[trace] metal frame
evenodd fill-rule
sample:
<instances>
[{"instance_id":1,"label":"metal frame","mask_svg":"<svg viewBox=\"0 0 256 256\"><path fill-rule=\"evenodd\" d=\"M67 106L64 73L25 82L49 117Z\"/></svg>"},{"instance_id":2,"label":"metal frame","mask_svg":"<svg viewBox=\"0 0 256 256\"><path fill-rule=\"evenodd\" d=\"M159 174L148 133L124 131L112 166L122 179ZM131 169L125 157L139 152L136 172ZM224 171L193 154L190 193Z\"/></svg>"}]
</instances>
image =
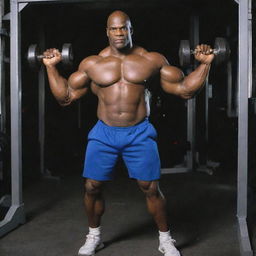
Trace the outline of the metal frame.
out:
<instances>
[{"instance_id":1,"label":"metal frame","mask_svg":"<svg viewBox=\"0 0 256 256\"><path fill-rule=\"evenodd\" d=\"M5 132L6 130L6 121L5 94L5 75L4 77L5 69L5 54L4 56L5 50L5 39L3 35L1 35L0 44L0 87L0 100L1 98L0 107L0 130L1 132ZM4 14L4 1L1 1L0 4L0 12L1 18ZM2 20L0 20L0 28L2 31L3 27Z\"/></svg>"},{"instance_id":2,"label":"metal frame","mask_svg":"<svg viewBox=\"0 0 256 256\"><path fill-rule=\"evenodd\" d=\"M23 201L22 196L22 150L21 115L21 79L20 36L20 27L19 4L15 1L11 1L11 59L11 67L10 71L11 75L11 177L12 175L11 182L12 183L11 190L11 205L3 221L0 222L0 237L15 228L19 225L25 223L25 213Z\"/></svg>"},{"instance_id":3,"label":"metal frame","mask_svg":"<svg viewBox=\"0 0 256 256\"><path fill-rule=\"evenodd\" d=\"M248 59L249 67L248 66L249 70L250 71L248 75L249 79L248 84L249 84L248 91L248 97L251 98L252 96L253 91L252 84L252 0L249 0L248 5L248 53L249 61Z\"/></svg>"},{"instance_id":4,"label":"metal frame","mask_svg":"<svg viewBox=\"0 0 256 256\"><path fill-rule=\"evenodd\" d=\"M249 11L250 13L250 4L251 0L239 0L239 43L238 47L239 51L238 86L238 155L238 165L237 188L237 214L239 229L239 235L240 249L241 255L246 256L252 256L253 254L251 247L250 242L247 223L247 200L248 178L248 97L250 77L252 70L249 69L250 62L250 56L249 58L250 50L249 51L250 43L249 44L250 37L250 30L249 26L250 18Z\"/></svg>"},{"instance_id":5,"label":"metal frame","mask_svg":"<svg viewBox=\"0 0 256 256\"><path fill-rule=\"evenodd\" d=\"M40 174L46 176L45 165L45 71L43 65L42 65L39 72L38 77L38 86L39 84L38 91L38 124L39 124L38 129L38 133L40 152ZM45 49L45 34L44 30L43 25L41 25L38 32L39 32L39 49Z\"/></svg>"},{"instance_id":6,"label":"metal frame","mask_svg":"<svg viewBox=\"0 0 256 256\"><path fill-rule=\"evenodd\" d=\"M25 222L25 218L24 207L22 199L22 173L21 122L21 84L20 53L20 30L19 7L28 3L54 2L57 3L73 3L82 1L70 0L20 0L10 0L11 6L10 23L11 21L11 153L12 175L12 201L11 206L4 220L0 224L0 236L6 233ZM249 0L234 0L239 6L239 95L238 104L239 102L238 115L238 182L237 211L237 215L239 227L239 232L240 250L242 256L252 256L252 252L249 237L246 218L247 218L247 186L248 154L248 98L249 76L251 71L249 69L249 10Z\"/></svg>"},{"instance_id":7,"label":"metal frame","mask_svg":"<svg viewBox=\"0 0 256 256\"><path fill-rule=\"evenodd\" d=\"M187 105L187 135L188 140L190 143L190 151L187 152L187 166L190 171L194 170L196 165L196 135L197 137L196 130L196 99L195 97L193 98L188 100ZM199 17L198 15L190 17L192 18L190 22L191 26L190 31L190 40L193 47L194 47L199 44ZM194 68L198 67L197 66L196 61L194 61Z\"/></svg>"},{"instance_id":8,"label":"metal frame","mask_svg":"<svg viewBox=\"0 0 256 256\"><path fill-rule=\"evenodd\" d=\"M162 168L160 173L164 174L183 173L195 170L196 164L196 98L192 98L187 101L187 139L190 143L190 148L186 153L184 161L184 163L180 165L170 168ZM192 15L190 18L190 40L192 45L194 46L198 44L199 44L199 16L197 15ZM193 71L191 67L186 70L187 74ZM194 69L196 66L196 62L194 62L193 65Z\"/></svg>"},{"instance_id":9,"label":"metal frame","mask_svg":"<svg viewBox=\"0 0 256 256\"><path fill-rule=\"evenodd\" d=\"M233 117L237 117L237 106L238 105L233 102L236 102L237 103L237 99L234 96L233 91L237 89L234 85L235 84L237 79L233 79L232 70L232 64L231 60L229 60L226 67L227 77L227 116L231 118Z\"/></svg>"},{"instance_id":10,"label":"metal frame","mask_svg":"<svg viewBox=\"0 0 256 256\"><path fill-rule=\"evenodd\" d=\"M4 57L3 59L4 53L4 39L2 35L0 35L0 97L1 101L0 106L0 131L2 131L3 124L2 119L3 121L2 108L2 98L3 100L2 93L2 88L4 85ZM0 16L1 18L4 14L4 1L1 1L0 4ZM0 170L0 183L3 179L3 171L1 167ZM0 28L2 31L2 20L0 20Z\"/></svg>"}]
</instances>

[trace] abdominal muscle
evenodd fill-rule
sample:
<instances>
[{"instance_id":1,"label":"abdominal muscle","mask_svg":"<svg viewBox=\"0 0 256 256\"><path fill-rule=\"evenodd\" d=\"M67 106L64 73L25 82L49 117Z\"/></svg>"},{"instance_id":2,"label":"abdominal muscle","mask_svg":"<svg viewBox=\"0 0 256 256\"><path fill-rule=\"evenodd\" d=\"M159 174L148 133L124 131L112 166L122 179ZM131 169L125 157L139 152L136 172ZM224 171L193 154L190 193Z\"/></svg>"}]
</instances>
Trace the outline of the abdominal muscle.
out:
<instances>
[{"instance_id":1,"label":"abdominal muscle","mask_svg":"<svg viewBox=\"0 0 256 256\"><path fill-rule=\"evenodd\" d=\"M147 116L147 112L144 93L145 89L144 85L137 84L133 84L126 82L120 82L120 81L112 85L105 87L101 87L94 85L92 86L97 90L92 90L98 95L98 107L97 112L98 118L108 125L112 126L125 127L134 125L138 123L143 120Z\"/></svg>"}]
</instances>

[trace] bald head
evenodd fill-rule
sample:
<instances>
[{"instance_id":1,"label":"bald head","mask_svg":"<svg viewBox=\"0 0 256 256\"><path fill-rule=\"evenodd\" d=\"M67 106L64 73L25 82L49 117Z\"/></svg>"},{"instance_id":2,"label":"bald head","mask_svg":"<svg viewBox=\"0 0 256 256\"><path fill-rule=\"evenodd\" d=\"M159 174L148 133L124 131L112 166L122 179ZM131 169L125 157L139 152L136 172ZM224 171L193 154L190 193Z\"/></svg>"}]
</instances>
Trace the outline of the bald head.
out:
<instances>
[{"instance_id":1,"label":"bald head","mask_svg":"<svg viewBox=\"0 0 256 256\"><path fill-rule=\"evenodd\" d=\"M112 24L118 22L126 23L130 28L131 26L131 22L129 16L125 13L122 11L118 10L113 12L109 15L107 22L107 27L110 27L111 25Z\"/></svg>"},{"instance_id":2,"label":"bald head","mask_svg":"<svg viewBox=\"0 0 256 256\"><path fill-rule=\"evenodd\" d=\"M117 10L119 11L115 11L109 15L107 22L107 26L106 30L109 41L110 46L112 50L117 51L123 51L127 49L127 48L131 48L133 47L131 34L132 36L132 29L130 20L129 16L125 13L121 11Z\"/></svg>"}]
</instances>

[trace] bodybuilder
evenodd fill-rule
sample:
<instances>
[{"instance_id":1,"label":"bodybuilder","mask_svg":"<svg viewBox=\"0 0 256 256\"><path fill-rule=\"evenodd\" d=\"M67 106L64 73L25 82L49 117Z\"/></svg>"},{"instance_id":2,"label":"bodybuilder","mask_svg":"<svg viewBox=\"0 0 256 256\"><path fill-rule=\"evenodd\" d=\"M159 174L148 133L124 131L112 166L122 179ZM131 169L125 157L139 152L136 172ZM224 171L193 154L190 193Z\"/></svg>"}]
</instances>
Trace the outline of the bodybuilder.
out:
<instances>
[{"instance_id":1,"label":"bodybuilder","mask_svg":"<svg viewBox=\"0 0 256 256\"><path fill-rule=\"evenodd\" d=\"M148 122L145 95L145 86L150 78L160 73L160 82L163 90L167 93L176 95L186 99L192 98L203 85L210 68L211 61L215 58L209 45L198 45L195 50L195 59L201 63L193 72L186 76L177 68L169 65L165 57L156 52L149 52L141 47L133 45L132 40L133 31L129 17L123 11L115 11L108 18L106 31L109 41L109 46L104 49L97 55L85 58L80 64L78 70L70 76L67 80L59 74L56 66L62 59L60 52L56 49L49 49L44 52L44 60L52 93L61 105L66 106L85 95L90 87L92 91L98 98L97 116L99 120L89 133L83 174L86 190L84 200L88 220L89 228L85 243L79 250L78 255L94 255L97 250L103 247L101 239L101 218L104 212L104 200L102 196L102 186L104 181L112 179L113 171L118 155L123 158L128 170L129 176L137 180L138 185L145 194L148 211L152 215L159 230L159 251L166 256L180 256L179 251L175 248L173 239L170 234L166 213L165 200L159 188L158 181L160 177L160 163L156 141L156 129Z\"/></svg>"}]
</instances>

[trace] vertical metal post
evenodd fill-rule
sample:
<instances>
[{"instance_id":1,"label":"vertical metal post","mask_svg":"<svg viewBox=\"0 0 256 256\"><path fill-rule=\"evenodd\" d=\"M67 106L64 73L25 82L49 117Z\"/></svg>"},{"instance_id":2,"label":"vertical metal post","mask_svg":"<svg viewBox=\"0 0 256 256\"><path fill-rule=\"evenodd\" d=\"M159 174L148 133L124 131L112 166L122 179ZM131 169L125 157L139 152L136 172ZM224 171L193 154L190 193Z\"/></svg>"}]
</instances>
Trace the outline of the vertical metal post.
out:
<instances>
[{"instance_id":1,"label":"vertical metal post","mask_svg":"<svg viewBox=\"0 0 256 256\"><path fill-rule=\"evenodd\" d=\"M20 51L20 20L18 7L18 3L12 0L11 3L11 67L11 129L11 157L12 179L12 204L19 205L22 203L22 146L21 115L21 74Z\"/></svg>"},{"instance_id":2,"label":"vertical metal post","mask_svg":"<svg viewBox=\"0 0 256 256\"><path fill-rule=\"evenodd\" d=\"M249 14L249 0L239 0L239 54L238 87L238 133L238 168L237 209L237 213L239 228L239 237L241 256L252 256L252 252L249 237L247 224L246 220L247 216L247 194L248 172L248 101L249 79L249 52L248 48L249 44L249 28L248 24Z\"/></svg>"},{"instance_id":3,"label":"vertical metal post","mask_svg":"<svg viewBox=\"0 0 256 256\"><path fill-rule=\"evenodd\" d=\"M0 130L1 132L5 132L6 125L5 122L6 118L5 103L5 75L4 62L4 58L5 40L3 36L1 36L0 43L0 101L1 99L0 106ZM0 17L1 17L0 22L0 26L1 30L3 28L2 23L2 18L4 14L4 1L0 1Z\"/></svg>"},{"instance_id":4,"label":"vertical metal post","mask_svg":"<svg viewBox=\"0 0 256 256\"><path fill-rule=\"evenodd\" d=\"M11 9L10 21L11 25L11 67L10 72L11 80L11 174L12 176L11 181L12 185L11 198L11 206L8 211L3 221L0 222L0 236L1 236L12 230L21 224L25 223L25 216L24 205L22 202L22 148L21 141L22 137L21 128L21 74L20 51L20 33L19 6L17 0L10 0Z\"/></svg>"},{"instance_id":5,"label":"vertical metal post","mask_svg":"<svg viewBox=\"0 0 256 256\"><path fill-rule=\"evenodd\" d=\"M229 59L226 66L227 82L227 116L229 117L233 117L233 106L232 102L233 96L232 91L235 89L232 86L233 81L232 76L232 63L230 59ZM227 38L229 38L231 34L231 29L229 24L226 29L226 34Z\"/></svg>"},{"instance_id":6,"label":"vertical metal post","mask_svg":"<svg viewBox=\"0 0 256 256\"><path fill-rule=\"evenodd\" d=\"M237 88L232 86L233 82L232 75L232 62L229 60L227 64L226 70L227 74L227 113L228 117L233 117L233 115L234 111L232 102L233 96L232 91Z\"/></svg>"},{"instance_id":7,"label":"vertical metal post","mask_svg":"<svg viewBox=\"0 0 256 256\"><path fill-rule=\"evenodd\" d=\"M196 144L195 146L196 138L196 98L193 98L188 100L187 105L187 138L190 143L191 149L190 147L190 151L187 152L187 164L188 170L194 170L195 168L196 154ZM190 40L192 43L192 47L196 46L199 42L199 17L197 16L193 16L192 15L190 25L191 23L190 34Z\"/></svg>"},{"instance_id":8,"label":"vertical metal post","mask_svg":"<svg viewBox=\"0 0 256 256\"><path fill-rule=\"evenodd\" d=\"M2 128L3 123L2 120L2 109L1 105L3 99L2 94L2 89L4 85L4 62L3 58L4 54L4 39L2 35L1 34L0 41L0 101L1 99L0 106L0 131L4 130ZM0 1L0 29L2 29L2 18L4 14L4 1ZM3 174L2 161L0 161L0 181L4 180L3 179Z\"/></svg>"},{"instance_id":9,"label":"vertical metal post","mask_svg":"<svg viewBox=\"0 0 256 256\"><path fill-rule=\"evenodd\" d=\"M248 5L248 41L249 39L248 46L248 53L249 63L248 72L249 86L248 97L251 98L252 96L252 62L252 2L253 1L249 0Z\"/></svg>"},{"instance_id":10,"label":"vertical metal post","mask_svg":"<svg viewBox=\"0 0 256 256\"><path fill-rule=\"evenodd\" d=\"M209 140L209 75L208 75L205 82L205 136L204 141L205 139L204 155L204 163L207 167L208 158L208 154Z\"/></svg>"},{"instance_id":11,"label":"vertical metal post","mask_svg":"<svg viewBox=\"0 0 256 256\"><path fill-rule=\"evenodd\" d=\"M43 176L45 173L45 156L44 152L45 146L45 72L44 67L45 66L41 65L38 77L39 88L38 91L38 116L39 128L38 134L39 138L40 162L40 172ZM40 42L39 46L41 50L45 49L45 35L43 26L42 24L39 30L39 42Z\"/></svg>"}]
</instances>

